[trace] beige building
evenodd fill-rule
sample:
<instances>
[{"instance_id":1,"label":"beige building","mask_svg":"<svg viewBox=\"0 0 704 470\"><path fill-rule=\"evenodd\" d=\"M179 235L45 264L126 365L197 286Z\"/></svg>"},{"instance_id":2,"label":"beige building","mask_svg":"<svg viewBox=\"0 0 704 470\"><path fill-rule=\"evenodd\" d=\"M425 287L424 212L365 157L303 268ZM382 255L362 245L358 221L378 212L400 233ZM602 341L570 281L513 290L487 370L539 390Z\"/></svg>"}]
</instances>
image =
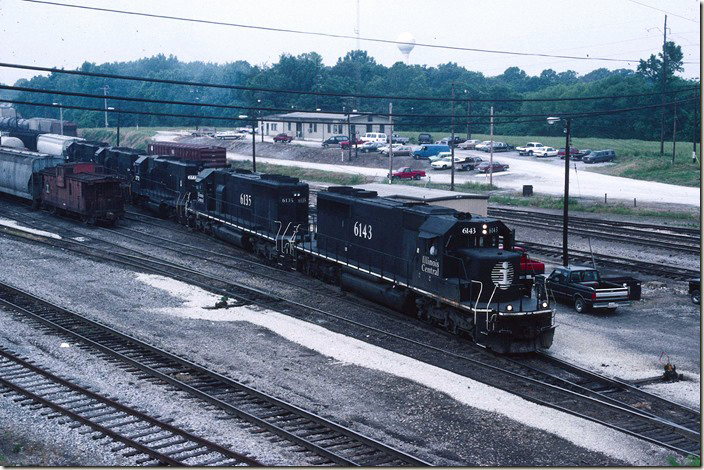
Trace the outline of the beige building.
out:
<instances>
[{"instance_id":1,"label":"beige building","mask_svg":"<svg viewBox=\"0 0 704 470\"><path fill-rule=\"evenodd\" d=\"M389 133L391 127L388 118L384 116L365 114L322 113L300 112L271 115L262 118L259 124L259 131L268 136L274 136L280 133L285 133L295 138L309 140L318 140L322 141L333 135L349 135L353 134L359 137L368 132L374 132Z\"/></svg>"}]
</instances>

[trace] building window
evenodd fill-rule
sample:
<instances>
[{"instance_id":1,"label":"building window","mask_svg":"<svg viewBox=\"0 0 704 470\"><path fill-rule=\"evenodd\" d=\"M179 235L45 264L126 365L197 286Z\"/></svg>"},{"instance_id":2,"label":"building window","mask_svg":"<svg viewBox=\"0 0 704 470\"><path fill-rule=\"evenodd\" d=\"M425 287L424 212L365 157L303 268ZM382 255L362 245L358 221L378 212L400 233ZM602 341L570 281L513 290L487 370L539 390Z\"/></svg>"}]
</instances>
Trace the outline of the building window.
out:
<instances>
[{"instance_id":1,"label":"building window","mask_svg":"<svg viewBox=\"0 0 704 470\"><path fill-rule=\"evenodd\" d=\"M313 126L313 132L317 133L317 123L314 123Z\"/></svg>"},{"instance_id":2,"label":"building window","mask_svg":"<svg viewBox=\"0 0 704 470\"><path fill-rule=\"evenodd\" d=\"M373 121L373 117L372 115L368 115L367 118L368 122L372 122Z\"/></svg>"},{"instance_id":3,"label":"building window","mask_svg":"<svg viewBox=\"0 0 704 470\"><path fill-rule=\"evenodd\" d=\"M367 124L366 127L366 132L373 132L373 125L371 124Z\"/></svg>"},{"instance_id":4,"label":"building window","mask_svg":"<svg viewBox=\"0 0 704 470\"><path fill-rule=\"evenodd\" d=\"M291 131L291 122L288 122L287 125L288 126L287 129L289 131Z\"/></svg>"},{"instance_id":5,"label":"building window","mask_svg":"<svg viewBox=\"0 0 704 470\"><path fill-rule=\"evenodd\" d=\"M382 123L379 127L379 131L380 133L384 133L385 131L385 125L383 124Z\"/></svg>"},{"instance_id":6,"label":"building window","mask_svg":"<svg viewBox=\"0 0 704 470\"><path fill-rule=\"evenodd\" d=\"M331 124L327 124L327 131L328 133L332 133L331 128L332 127Z\"/></svg>"},{"instance_id":7,"label":"building window","mask_svg":"<svg viewBox=\"0 0 704 470\"><path fill-rule=\"evenodd\" d=\"M272 131L276 131L277 129L277 125L276 123L272 123L271 125L271 129Z\"/></svg>"}]
</instances>

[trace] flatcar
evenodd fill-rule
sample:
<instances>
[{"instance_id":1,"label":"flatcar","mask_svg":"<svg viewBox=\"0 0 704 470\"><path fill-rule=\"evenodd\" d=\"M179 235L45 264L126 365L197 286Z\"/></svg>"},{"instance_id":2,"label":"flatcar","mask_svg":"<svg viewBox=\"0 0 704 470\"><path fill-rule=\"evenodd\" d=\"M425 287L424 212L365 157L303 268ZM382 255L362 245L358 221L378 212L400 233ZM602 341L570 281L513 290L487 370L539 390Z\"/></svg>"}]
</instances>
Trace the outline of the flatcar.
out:
<instances>
[{"instance_id":1,"label":"flatcar","mask_svg":"<svg viewBox=\"0 0 704 470\"><path fill-rule=\"evenodd\" d=\"M103 168L92 163L73 163L59 165L43 169L40 173L42 180L41 205L52 213L74 216L89 224L102 224L113 225L120 218L124 216L124 201L120 185L120 179L114 176L106 175Z\"/></svg>"}]
</instances>

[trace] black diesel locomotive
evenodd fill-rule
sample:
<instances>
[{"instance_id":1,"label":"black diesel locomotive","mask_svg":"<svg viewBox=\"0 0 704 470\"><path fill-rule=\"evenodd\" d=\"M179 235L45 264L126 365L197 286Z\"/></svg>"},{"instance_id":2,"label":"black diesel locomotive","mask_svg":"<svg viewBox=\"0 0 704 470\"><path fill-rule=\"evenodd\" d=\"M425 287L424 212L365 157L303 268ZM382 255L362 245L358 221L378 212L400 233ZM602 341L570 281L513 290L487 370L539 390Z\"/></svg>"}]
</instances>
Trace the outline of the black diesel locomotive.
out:
<instances>
[{"instance_id":1,"label":"black diesel locomotive","mask_svg":"<svg viewBox=\"0 0 704 470\"><path fill-rule=\"evenodd\" d=\"M205 168L197 163L176 158L141 155L136 151L99 148L96 153L107 166L120 174L128 187L130 199L163 215L174 216L182 223L255 253L276 264L296 269L456 333L466 333L478 344L502 353L528 352L551 346L554 332L554 313L545 295L532 298L523 290L520 278L520 253L513 251L513 233L499 220L459 212L453 209L380 197L374 192L347 187L332 187L317 195L317 226L309 223L309 186L295 178L227 168Z\"/></svg>"}]
</instances>

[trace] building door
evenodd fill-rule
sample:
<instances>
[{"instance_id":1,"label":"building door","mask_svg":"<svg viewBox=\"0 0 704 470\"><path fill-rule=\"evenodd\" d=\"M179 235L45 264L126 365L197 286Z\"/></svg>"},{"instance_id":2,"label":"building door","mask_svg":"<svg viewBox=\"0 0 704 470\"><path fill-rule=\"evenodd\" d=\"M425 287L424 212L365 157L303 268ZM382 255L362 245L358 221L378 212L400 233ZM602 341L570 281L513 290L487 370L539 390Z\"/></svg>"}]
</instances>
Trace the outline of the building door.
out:
<instances>
[{"instance_id":1,"label":"building door","mask_svg":"<svg viewBox=\"0 0 704 470\"><path fill-rule=\"evenodd\" d=\"M302 123L298 122L296 124L296 137L298 138L302 138Z\"/></svg>"}]
</instances>

